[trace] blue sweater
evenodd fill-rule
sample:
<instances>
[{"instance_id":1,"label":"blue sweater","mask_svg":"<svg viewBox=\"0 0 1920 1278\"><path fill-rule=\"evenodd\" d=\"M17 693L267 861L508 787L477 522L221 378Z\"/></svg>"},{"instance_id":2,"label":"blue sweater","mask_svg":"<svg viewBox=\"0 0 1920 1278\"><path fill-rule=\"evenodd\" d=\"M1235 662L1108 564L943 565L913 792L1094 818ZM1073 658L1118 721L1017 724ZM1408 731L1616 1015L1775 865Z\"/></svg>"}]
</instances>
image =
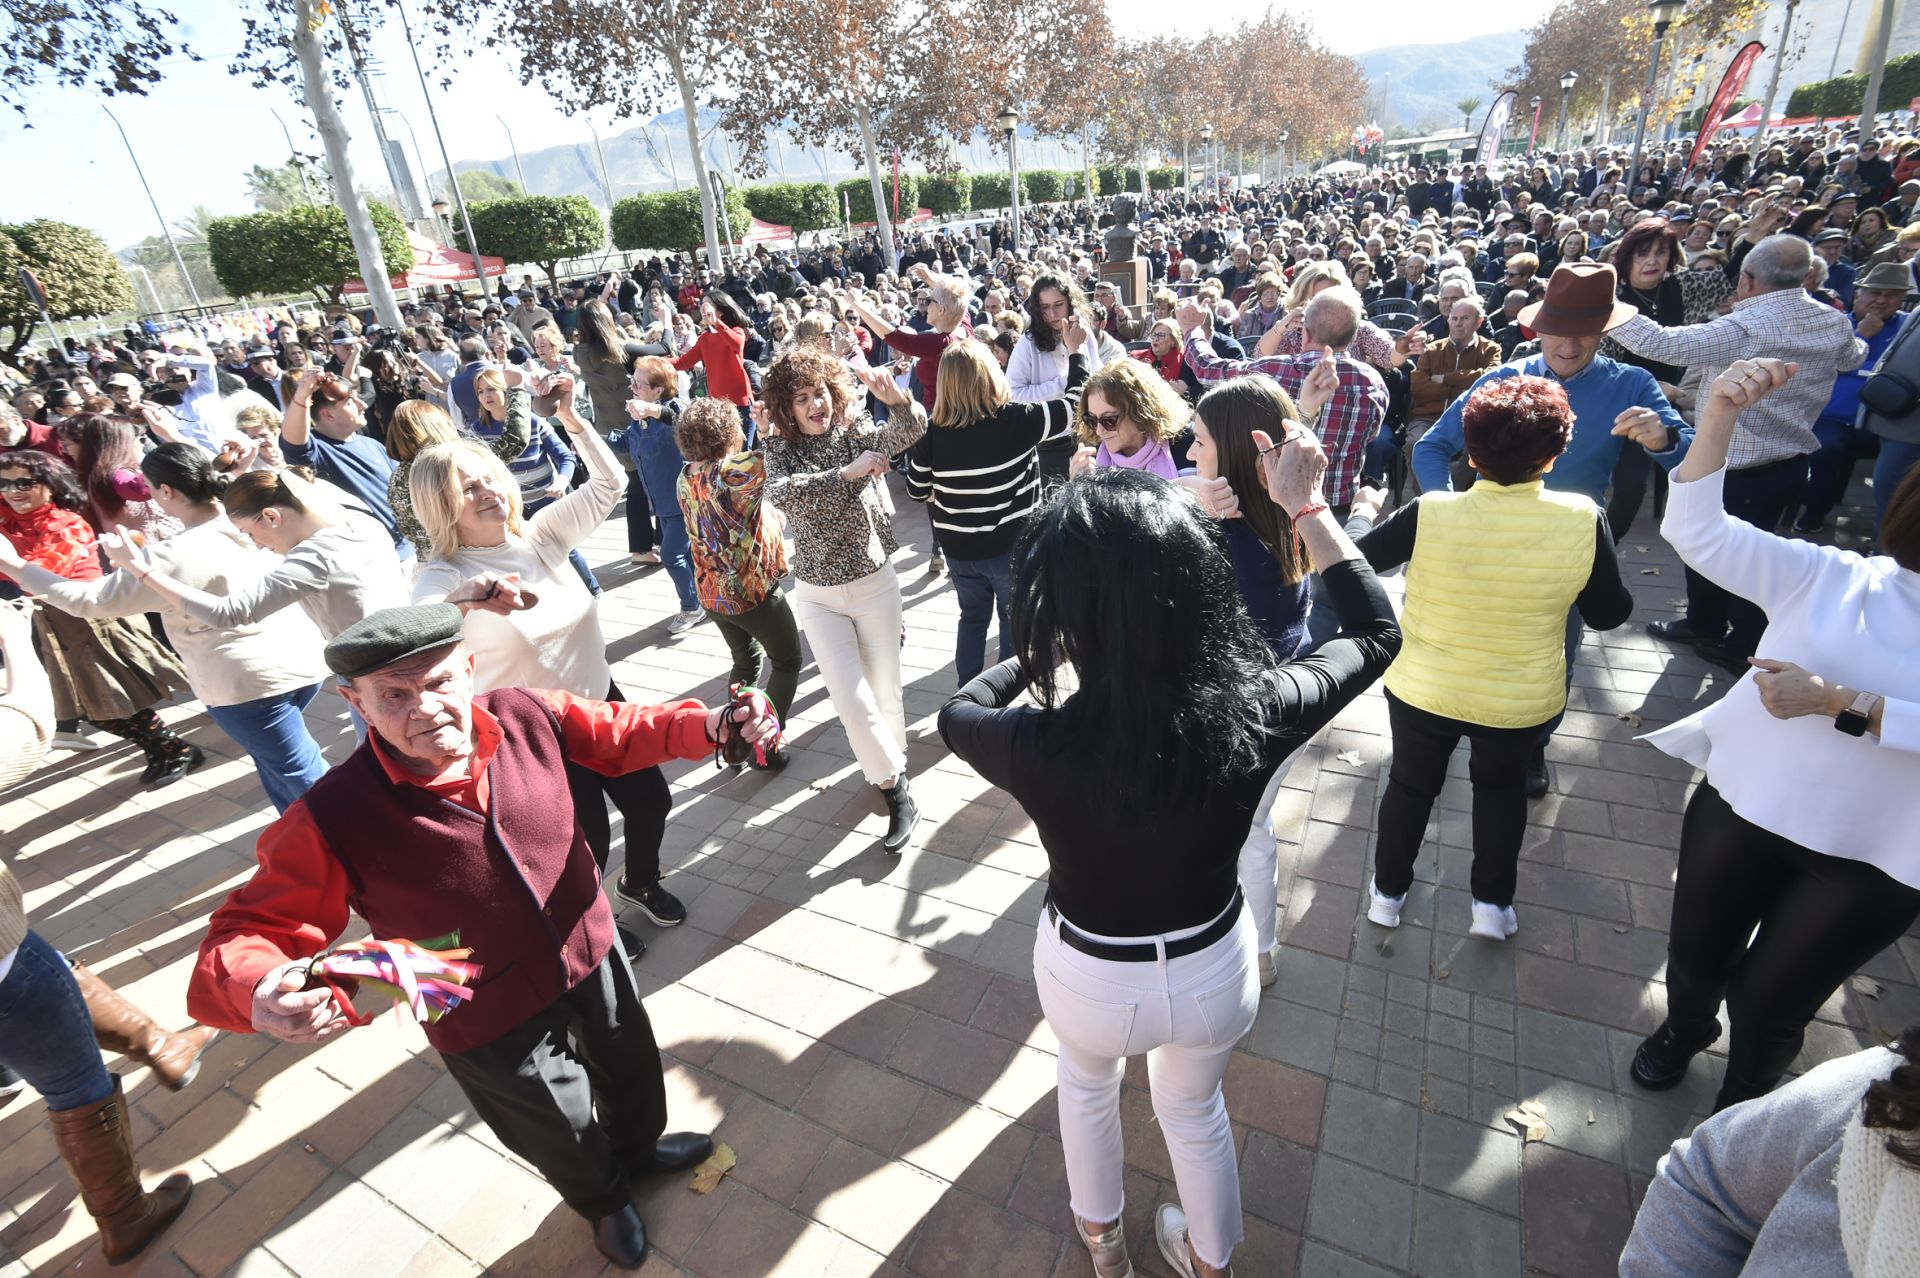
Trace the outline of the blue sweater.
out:
<instances>
[{"instance_id":1,"label":"blue sweater","mask_svg":"<svg viewBox=\"0 0 1920 1278\"><path fill-rule=\"evenodd\" d=\"M1458 397L1414 448L1413 468L1423 490L1450 491L1449 466L1454 457L1464 452L1462 409L1472 394L1487 383L1523 374L1561 380L1576 418L1568 448L1542 480L1549 490L1585 494L1603 507L1625 439L1611 435L1616 416L1628 408L1640 405L1655 410L1671 429L1679 431L1677 446L1650 455L1669 472L1683 459L1694 432L1677 413L1646 370L1596 355L1587 368L1565 381L1552 372L1541 354L1499 365L1481 376L1466 393Z\"/></svg>"},{"instance_id":2,"label":"blue sweater","mask_svg":"<svg viewBox=\"0 0 1920 1278\"><path fill-rule=\"evenodd\" d=\"M1220 521L1225 533L1227 551L1245 607L1280 663L1294 660L1307 641L1307 618L1310 596L1310 579L1305 577L1291 586L1283 581L1279 562L1263 541L1241 520Z\"/></svg>"}]
</instances>

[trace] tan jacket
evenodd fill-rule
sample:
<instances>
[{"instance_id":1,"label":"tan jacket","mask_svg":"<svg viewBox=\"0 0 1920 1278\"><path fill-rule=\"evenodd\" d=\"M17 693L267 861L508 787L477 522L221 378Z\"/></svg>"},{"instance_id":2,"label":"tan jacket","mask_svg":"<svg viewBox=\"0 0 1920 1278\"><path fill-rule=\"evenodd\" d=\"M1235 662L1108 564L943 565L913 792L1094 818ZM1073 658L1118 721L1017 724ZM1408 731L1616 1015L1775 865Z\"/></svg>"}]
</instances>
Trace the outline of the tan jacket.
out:
<instances>
[{"instance_id":1,"label":"tan jacket","mask_svg":"<svg viewBox=\"0 0 1920 1278\"><path fill-rule=\"evenodd\" d=\"M1476 335L1464 349L1457 347L1451 337L1429 346L1420 359L1410 378L1412 416L1417 419L1438 418L1452 402L1483 374L1501 361L1500 345L1488 337Z\"/></svg>"}]
</instances>

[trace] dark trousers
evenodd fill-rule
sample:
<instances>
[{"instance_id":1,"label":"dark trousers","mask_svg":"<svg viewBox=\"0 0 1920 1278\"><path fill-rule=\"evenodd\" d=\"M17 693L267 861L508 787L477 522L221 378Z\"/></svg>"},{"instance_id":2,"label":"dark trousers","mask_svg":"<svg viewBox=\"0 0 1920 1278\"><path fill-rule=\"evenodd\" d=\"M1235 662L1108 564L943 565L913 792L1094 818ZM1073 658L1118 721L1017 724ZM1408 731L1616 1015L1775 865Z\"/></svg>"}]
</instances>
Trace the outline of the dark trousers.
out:
<instances>
[{"instance_id":1,"label":"dark trousers","mask_svg":"<svg viewBox=\"0 0 1920 1278\"><path fill-rule=\"evenodd\" d=\"M1712 1037L1716 1012L1725 1000L1730 1030L1727 1071L1718 1107L1765 1094L1780 1080L1801 1048L1805 1027L1842 982L1900 936L1920 917L1920 894L1866 863L1814 852L1740 818L1711 784L1702 782L1688 805L1680 841L1666 976L1669 1020L1684 1041Z\"/></svg>"},{"instance_id":2,"label":"dark trousers","mask_svg":"<svg viewBox=\"0 0 1920 1278\"><path fill-rule=\"evenodd\" d=\"M637 889L652 883L660 877L659 852L671 803L670 786L658 766L611 777L573 763L566 764L566 771L577 822L603 874L609 857L611 833L606 803L611 800L622 813L626 853L625 879ZM619 687L611 685L606 700L616 702L625 701Z\"/></svg>"},{"instance_id":3,"label":"dark trousers","mask_svg":"<svg viewBox=\"0 0 1920 1278\"><path fill-rule=\"evenodd\" d=\"M1473 900L1502 907L1511 906L1515 892L1517 862L1526 824L1525 766L1540 733L1539 725L1517 728L1488 727L1434 714L1405 703L1388 691L1393 760L1380 809L1375 881L1382 895L1401 897L1409 890L1433 804L1444 783L1449 759L1462 735L1472 743L1469 768L1473 797L1472 820L1473 855L1470 882Z\"/></svg>"},{"instance_id":4,"label":"dark trousers","mask_svg":"<svg viewBox=\"0 0 1920 1278\"><path fill-rule=\"evenodd\" d=\"M637 472L630 472L627 486L625 515L627 523L630 553L645 553L655 549L655 536L652 507L643 481Z\"/></svg>"},{"instance_id":5,"label":"dark trousers","mask_svg":"<svg viewBox=\"0 0 1920 1278\"><path fill-rule=\"evenodd\" d=\"M1822 417L1813 426L1821 446L1808 460L1808 477L1800 523L1808 527L1817 527L1843 499L1858 460L1877 455L1878 437L1870 432L1857 429L1852 420Z\"/></svg>"},{"instance_id":6,"label":"dark trousers","mask_svg":"<svg viewBox=\"0 0 1920 1278\"><path fill-rule=\"evenodd\" d=\"M705 613L726 640L732 659L729 683L759 687L765 692L784 726L787 720L803 662L799 629L783 589L778 586L754 608L739 614L722 614L709 609ZM762 684L763 667L767 676Z\"/></svg>"},{"instance_id":7,"label":"dark trousers","mask_svg":"<svg viewBox=\"0 0 1920 1278\"><path fill-rule=\"evenodd\" d=\"M1802 456L1747 469L1727 471L1724 483L1724 502L1727 513L1769 532L1774 531L1798 501L1804 488L1807 460ZM1760 607L1727 591L1688 567L1685 572L1688 595L1687 621L1696 634L1709 641L1723 640L1730 655L1739 660L1754 655L1767 621Z\"/></svg>"},{"instance_id":8,"label":"dark trousers","mask_svg":"<svg viewBox=\"0 0 1920 1278\"><path fill-rule=\"evenodd\" d=\"M1611 493L1606 506L1606 515L1613 540L1617 543L1622 540L1632 525L1644 501L1652 480L1654 465L1652 458L1645 448L1630 442L1621 448L1612 478Z\"/></svg>"},{"instance_id":9,"label":"dark trousers","mask_svg":"<svg viewBox=\"0 0 1920 1278\"><path fill-rule=\"evenodd\" d=\"M466 1052L441 1054L446 1067L481 1118L508 1149L536 1167L574 1211L592 1221L611 1214L629 1202L627 1163L649 1158L666 1127L667 1107L659 1051L627 961L616 945L586 979L555 1002L491 1043Z\"/></svg>"}]
</instances>

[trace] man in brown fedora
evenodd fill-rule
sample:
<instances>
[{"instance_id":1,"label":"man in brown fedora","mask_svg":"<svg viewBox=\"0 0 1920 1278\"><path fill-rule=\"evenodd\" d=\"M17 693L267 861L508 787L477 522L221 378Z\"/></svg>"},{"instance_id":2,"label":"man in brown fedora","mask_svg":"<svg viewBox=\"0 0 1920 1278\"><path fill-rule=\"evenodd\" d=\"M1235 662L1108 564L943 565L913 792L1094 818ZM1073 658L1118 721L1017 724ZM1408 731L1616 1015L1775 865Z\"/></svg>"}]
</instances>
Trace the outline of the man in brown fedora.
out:
<instances>
[{"instance_id":1,"label":"man in brown fedora","mask_svg":"<svg viewBox=\"0 0 1920 1278\"><path fill-rule=\"evenodd\" d=\"M1543 479L1549 489L1581 493L1605 508L1620 452L1630 443L1645 449L1668 471L1683 458L1693 432L1663 395L1649 371L1599 355L1602 336L1636 316L1636 309L1616 300L1617 280L1613 266L1594 263L1561 264L1551 277L1544 298L1520 310L1516 323L1539 337L1540 353L1495 366L1458 397L1414 448L1413 466L1422 490L1452 490L1451 462L1464 453L1462 410L1475 391L1493 381L1524 375L1550 378L1562 383L1575 415L1574 431L1567 448ZM1544 748L1560 720L1558 716L1544 727L1527 770L1528 795L1541 798L1552 785ZM1567 667L1570 674L1582 627L1577 610L1568 614Z\"/></svg>"},{"instance_id":2,"label":"man in brown fedora","mask_svg":"<svg viewBox=\"0 0 1920 1278\"><path fill-rule=\"evenodd\" d=\"M1803 509L1795 523L1795 531L1808 534L1820 532L1830 511L1843 497L1859 457L1873 455L1873 433L1856 427L1861 388L1873 367L1902 330L1907 317L1900 309L1911 286L1911 270L1905 262L1885 261L1874 265L1856 281L1852 309L1854 335L1867 344L1867 355L1860 367L1835 378L1832 394L1813 427L1821 446L1809 461L1809 475Z\"/></svg>"}]
</instances>

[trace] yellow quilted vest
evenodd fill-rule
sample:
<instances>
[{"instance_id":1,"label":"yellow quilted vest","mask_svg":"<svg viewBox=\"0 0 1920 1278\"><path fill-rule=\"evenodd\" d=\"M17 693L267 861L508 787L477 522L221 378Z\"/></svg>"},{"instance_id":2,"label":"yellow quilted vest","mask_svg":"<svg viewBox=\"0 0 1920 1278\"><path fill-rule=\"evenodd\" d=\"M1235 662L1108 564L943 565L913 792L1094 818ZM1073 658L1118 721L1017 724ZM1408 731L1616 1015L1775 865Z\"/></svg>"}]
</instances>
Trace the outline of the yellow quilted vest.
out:
<instances>
[{"instance_id":1,"label":"yellow quilted vest","mask_svg":"<svg viewBox=\"0 0 1920 1278\"><path fill-rule=\"evenodd\" d=\"M1507 487L1482 479L1464 493L1431 492L1421 497L1413 556L1408 566L1402 650L1384 678L1385 686L1399 699L1433 714L1491 727L1525 727L1544 723L1566 706L1565 628L1568 611L1591 573L1599 511L1586 496L1545 490L1539 480Z\"/></svg>"}]
</instances>

